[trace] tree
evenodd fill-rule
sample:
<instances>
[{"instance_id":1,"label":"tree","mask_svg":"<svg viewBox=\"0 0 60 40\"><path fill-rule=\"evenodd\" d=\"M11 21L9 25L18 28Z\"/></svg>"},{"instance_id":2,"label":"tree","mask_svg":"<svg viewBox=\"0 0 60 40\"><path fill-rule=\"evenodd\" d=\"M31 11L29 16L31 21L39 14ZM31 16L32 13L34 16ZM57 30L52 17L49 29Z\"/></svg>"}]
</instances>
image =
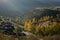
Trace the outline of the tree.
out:
<instances>
[{"instance_id":1,"label":"tree","mask_svg":"<svg viewBox=\"0 0 60 40\"><path fill-rule=\"evenodd\" d=\"M29 21L26 21L24 25L25 30L30 31L31 31L32 27L32 23L30 19Z\"/></svg>"},{"instance_id":2,"label":"tree","mask_svg":"<svg viewBox=\"0 0 60 40\"><path fill-rule=\"evenodd\" d=\"M17 17L16 20L17 23L20 23L20 17Z\"/></svg>"}]
</instances>

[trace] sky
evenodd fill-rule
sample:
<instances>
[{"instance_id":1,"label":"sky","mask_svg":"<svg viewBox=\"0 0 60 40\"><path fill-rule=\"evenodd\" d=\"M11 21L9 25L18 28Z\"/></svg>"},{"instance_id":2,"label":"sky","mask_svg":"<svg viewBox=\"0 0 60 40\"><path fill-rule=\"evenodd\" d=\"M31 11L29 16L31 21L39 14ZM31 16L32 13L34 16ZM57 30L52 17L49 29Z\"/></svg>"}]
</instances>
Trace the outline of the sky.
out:
<instances>
[{"instance_id":1,"label":"sky","mask_svg":"<svg viewBox=\"0 0 60 40\"><path fill-rule=\"evenodd\" d=\"M22 12L29 11L39 7L45 7L56 6L60 6L60 0L0 0L0 9L5 10L17 11Z\"/></svg>"},{"instance_id":2,"label":"sky","mask_svg":"<svg viewBox=\"0 0 60 40\"><path fill-rule=\"evenodd\" d=\"M31 9L43 6L44 7L45 5L52 6L52 5L56 6L50 2L59 2L60 2L60 0L0 0L0 7L1 5L4 9L4 7L10 10L16 10L21 11L19 10L24 11L25 11ZM57 4L58 3L56 3L56 4ZM25 10L25 9L26 9L27 10Z\"/></svg>"}]
</instances>

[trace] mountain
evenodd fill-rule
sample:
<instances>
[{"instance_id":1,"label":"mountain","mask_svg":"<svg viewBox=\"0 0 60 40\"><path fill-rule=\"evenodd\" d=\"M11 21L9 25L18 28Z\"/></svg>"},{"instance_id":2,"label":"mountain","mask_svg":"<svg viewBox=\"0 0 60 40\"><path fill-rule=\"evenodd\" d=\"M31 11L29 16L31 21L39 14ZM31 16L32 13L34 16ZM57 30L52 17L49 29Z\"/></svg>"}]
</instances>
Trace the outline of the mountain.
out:
<instances>
[{"instance_id":1,"label":"mountain","mask_svg":"<svg viewBox=\"0 0 60 40\"><path fill-rule=\"evenodd\" d=\"M56 17L57 14L60 14L60 8L58 7L52 7L48 8L37 8L34 10L30 12L25 14L24 17L25 18L29 19L33 18L37 18L38 19L45 16L51 16Z\"/></svg>"}]
</instances>

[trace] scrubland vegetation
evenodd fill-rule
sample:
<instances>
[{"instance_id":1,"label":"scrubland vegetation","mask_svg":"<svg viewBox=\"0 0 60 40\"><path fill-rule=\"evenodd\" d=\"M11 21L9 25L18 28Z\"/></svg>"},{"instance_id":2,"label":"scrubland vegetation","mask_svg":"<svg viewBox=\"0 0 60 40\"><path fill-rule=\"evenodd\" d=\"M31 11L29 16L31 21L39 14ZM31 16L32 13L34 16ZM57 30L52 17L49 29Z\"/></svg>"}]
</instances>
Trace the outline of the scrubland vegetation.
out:
<instances>
[{"instance_id":1,"label":"scrubland vegetation","mask_svg":"<svg viewBox=\"0 0 60 40\"><path fill-rule=\"evenodd\" d=\"M35 34L44 35L48 35L46 36L51 35L60 34L60 23L59 16L56 17L58 17L58 21L57 18L53 18L53 16L49 17L51 16L44 16L43 18L36 20L38 19L33 18L32 20L26 21L24 26L26 30ZM59 15L60 15L60 14L56 14Z\"/></svg>"},{"instance_id":2,"label":"scrubland vegetation","mask_svg":"<svg viewBox=\"0 0 60 40\"><path fill-rule=\"evenodd\" d=\"M7 33L11 35L6 35L6 34L4 34L4 32L1 31L1 29L0 29L0 40L60 40L60 10L57 9L54 9L52 12L50 11L51 9L49 9L49 11L47 10L47 13L51 12L51 15L45 15L43 17L37 18L36 17L33 17L30 19L27 20L27 19L23 19L23 23L21 23L20 19L21 20L20 17L18 17L14 19L10 19L10 18L8 18L9 20L5 20L6 18L0 18L4 20L0 21L0 23L4 22L5 24L0 24L0 27L1 27L1 25L2 25L3 28L3 25L6 25L7 22L10 22L13 25L14 29L12 29L13 31L11 32L11 30L8 30L8 32ZM23 30L25 33L22 34ZM37 14L39 10L37 11ZM55 15L52 15L54 13ZM8 32L11 32L11 33L8 33ZM8 26L9 24L7 24ZM5 28L6 26L4 26ZM13 35L12 33L14 33ZM54 11L55 10L55 11ZM31 17L31 16L30 16ZM6 22L6 23L5 23ZM5 29L6 30L6 29ZM25 33L26 33L26 34ZM28 35L27 35L28 34Z\"/></svg>"}]
</instances>

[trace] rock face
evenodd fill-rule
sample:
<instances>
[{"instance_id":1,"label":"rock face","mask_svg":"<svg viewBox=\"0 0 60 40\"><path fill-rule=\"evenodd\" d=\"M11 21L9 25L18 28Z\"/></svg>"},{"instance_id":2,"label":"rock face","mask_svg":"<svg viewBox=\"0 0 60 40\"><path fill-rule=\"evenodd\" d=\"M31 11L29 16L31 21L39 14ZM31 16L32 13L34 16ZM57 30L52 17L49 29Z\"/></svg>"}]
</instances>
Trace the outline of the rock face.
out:
<instances>
[{"instance_id":1,"label":"rock face","mask_svg":"<svg viewBox=\"0 0 60 40\"><path fill-rule=\"evenodd\" d=\"M10 22L8 22L10 21L5 19L5 18L0 18L0 31L2 31L4 33L13 33L14 28L15 29L12 23Z\"/></svg>"},{"instance_id":2,"label":"rock face","mask_svg":"<svg viewBox=\"0 0 60 40\"><path fill-rule=\"evenodd\" d=\"M18 32L14 32L15 28L13 25L12 21L10 21L5 18L0 18L0 31L5 34L8 35L12 35L21 36L25 36L27 35L21 32L19 34Z\"/></svg>"}]
</instances>

